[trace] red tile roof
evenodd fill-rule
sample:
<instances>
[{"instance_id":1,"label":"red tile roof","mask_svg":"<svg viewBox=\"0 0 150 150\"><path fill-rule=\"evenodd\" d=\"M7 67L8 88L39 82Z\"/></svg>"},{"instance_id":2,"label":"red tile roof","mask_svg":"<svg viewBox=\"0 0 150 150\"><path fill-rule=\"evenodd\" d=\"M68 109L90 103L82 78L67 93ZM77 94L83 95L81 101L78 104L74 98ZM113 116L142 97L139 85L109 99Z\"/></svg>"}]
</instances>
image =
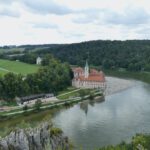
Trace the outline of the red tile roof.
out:
<instances>
[{"instance_id":1,"label":"red tile roof","mask_svg":"<svg viewBox=\"0 0 150 150\"><path fill-rule=\"evenodd\" d=\"M77 72L77 73L85 71L80 67L76 67L78 68L73 68L73 72Z\"/></svg>"},{"instance_id":2,"label":"red tile roof","mask_svg":"<svg viewBox=\"0 0 150 150\"><path fill-rule=\"evenodd\" d=\"M90 69L90 72L88 78L86 78L82 75L83 76L79 75L81 76L75 78L75 80L85 81L89 81L93 82L91 81L96 82L105 82L105 76L103 72L101 70L100 72L95 69ZM77 68L73 68L73 70L72 68L73 72L78 73L83 73L84 72L83 68L79 67Z\"/></svg>"},{"instance_id":3,"label":"red tile roof","mask_svg":"<svg viewBox=\"0 0 150 150\"><path fill-rule=\"evenodd\" d=\"M94 75L96 76L91 75L90 74L88 78L83 77L85 76L80 76L78 79L82 81L86 81L99 82L105 82L105 77L100 75L96 75L98 76Z\"/></svg>"}]
</instances>

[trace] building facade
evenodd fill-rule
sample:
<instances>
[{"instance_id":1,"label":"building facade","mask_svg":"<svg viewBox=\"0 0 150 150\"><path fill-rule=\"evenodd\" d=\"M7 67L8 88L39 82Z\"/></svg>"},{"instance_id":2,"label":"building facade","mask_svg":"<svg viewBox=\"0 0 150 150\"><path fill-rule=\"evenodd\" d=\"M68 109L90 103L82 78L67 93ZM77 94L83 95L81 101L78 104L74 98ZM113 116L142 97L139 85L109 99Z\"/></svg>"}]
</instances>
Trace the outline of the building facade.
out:
<instances>
[{"instance_id":1,"label":"building facade","mask_svg":"<svg viewBox=\"0 0 150 150\"><path fill-rule=\"evenodd\" d=\"M37 65L41 65L42 61L42 58L41 57L37 57L36 62Z\"/></svg>"},{"instance_id":2,"label":"building facade","mask_svg":"<svg viewBox=\"0 0 150 150\"><path fill-rule=\"evenodd\" d=\"M74 77L72 81L72 86L79 88L89 88L93 89L94 88L98 88L104 90L106 87L106 82L104 73L102 71L98 71L95 69L90 69L88 65L88 63L86 60L86 64L84 69L80 67L74 68L72 68L74 76Z\"/></svg>"}]
</instances>

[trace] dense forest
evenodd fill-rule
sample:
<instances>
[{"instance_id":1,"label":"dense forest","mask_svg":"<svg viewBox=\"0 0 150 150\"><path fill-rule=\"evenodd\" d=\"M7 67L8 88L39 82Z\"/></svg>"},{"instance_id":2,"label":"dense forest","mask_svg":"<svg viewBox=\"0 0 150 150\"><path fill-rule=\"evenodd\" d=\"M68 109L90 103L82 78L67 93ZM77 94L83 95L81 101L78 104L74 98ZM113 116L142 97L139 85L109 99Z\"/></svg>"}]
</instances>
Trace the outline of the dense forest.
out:
<instances>
[{"instance_id":1,"label":"dense forest","mask_svg":"<svg viewBox=\"0 0 150 150\"><path fill-rule=\"evenodd\" d=\"M36 57L39 56L43 57L44 55L48 53L52 53L53 55L59 59L64 62L68 62L73 65L79 65L83 66L85 63L85 61L88 57L90 65L97 66L101 67L105 69L121 68L125 68L126 70L133 71L150 71L150 40L139 40L117 41L110 41L96 40L98 41L93 41L78 43L71 44L45 45L33 45L19 46L23 48L24 48L24 55L22 56L16 56L8 59L16 59L29 63L35 63ZM3 57L7 57L5 56L0 56Z\"/></svg>"},{"instance_id":2,"label":"dense forest","mask_svg":"<svg viewBox=\"0 0 150 150\"><path fill-rule=\"evenodd\" d=\"M37 73L29 74L25 76L23 76L19 74L9 73L1 77L0 78L0 98L9 102L13 100L17 97L20 97L34 94L47 93L52 93L56 94L57 92L62 90L71 85L71 70L68 64L64 63L59 63L61 62L53 57L54 56L49 55L45 55L45 56L43 59L43 65L39 70Z\"/></svg>"},{"instance_id":3,"label":"dense forest","mask_svg":"<svg viewBox=\"0 0 150 150\"><path fill-rule=\"evenodd\" d=\"M60 47L45 49L37 51L38 55L42 55L42 54L50 52L51 53L63 61L66 61L74 65L84 65L86 60L88 56L89 58L90 64L96 66L101 66L106 69L115 68L125 68L131 71L139 71L143 70L150 71L150 41L93 41L89 42L85 42L77 44L64 45Z\"/></svg>"}]
</instances>

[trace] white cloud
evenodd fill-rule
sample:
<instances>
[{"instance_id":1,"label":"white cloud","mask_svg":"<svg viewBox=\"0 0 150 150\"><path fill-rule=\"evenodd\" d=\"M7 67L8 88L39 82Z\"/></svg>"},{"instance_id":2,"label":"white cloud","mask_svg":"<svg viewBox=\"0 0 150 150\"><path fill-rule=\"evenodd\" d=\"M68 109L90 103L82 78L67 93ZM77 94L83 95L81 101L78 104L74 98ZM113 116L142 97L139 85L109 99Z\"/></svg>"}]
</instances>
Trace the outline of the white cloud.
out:
<instances>
[{"instance_id":1,"label":"white cloud","mask_svg":"<svg viewBox=\"0 0 150 150\"><path fill-rule=\"evenodd\" d=\"M119 40L132 39L150 39L150 32L149 28L150 24L150 1L146 0L124 0L126 1L118 0L60 0L0 0L0 45L11 44L25 44L60 43L68 43L84 41L88 40L105 39Z\"/></svg>"},{"instance_id":2,"label":"white cloud","mask_svg":"<svg viewBox=\"0 0 150 150\"><path fill-rule=\"evenodd\" d=\"M56 24L50 23L44 22L46 23L42 22L37 23L33 22L35 23L31 23L33 28L37 28L48 29L57 29L58 28Z\"/></svg>"},{"instance_id":3,"label":"white cloud","mask_svg":"<svg viewBox=\"0 0 150 150\"><path fill-rule=\"evenodd\" d=\"M50 14L63 15L68 14L72 12L72 10L65 6L61 5L60 4L55 2L52 0L22 0L22 3L28 8L32 11L36 13L43 14Z\"/></svg>"}]
</instances>

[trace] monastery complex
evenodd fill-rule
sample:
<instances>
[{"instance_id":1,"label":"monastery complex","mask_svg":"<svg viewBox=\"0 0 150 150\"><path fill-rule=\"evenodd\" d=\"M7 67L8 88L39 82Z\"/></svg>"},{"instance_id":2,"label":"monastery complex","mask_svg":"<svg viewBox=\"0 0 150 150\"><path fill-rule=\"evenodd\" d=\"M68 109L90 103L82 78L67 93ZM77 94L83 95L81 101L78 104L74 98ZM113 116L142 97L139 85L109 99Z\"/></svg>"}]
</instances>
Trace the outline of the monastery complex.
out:
<instances>
[{"instance_id":1,"label":"monastery complex","mask_svg":"<svg viewBox=\"0 0 150 150\"><path fill-rule=\"evenodd\" d=\"M106 87L106 82L104 73L102 71L98 71L95 69L90 69L88 65L88 63L86 60L86 64L84 69L80 67L74 68L72 68L74 76L73 80L72 81L72 86L79 88L98 88L102 90L104 90Z\"/></svg>"}]
</instances>

